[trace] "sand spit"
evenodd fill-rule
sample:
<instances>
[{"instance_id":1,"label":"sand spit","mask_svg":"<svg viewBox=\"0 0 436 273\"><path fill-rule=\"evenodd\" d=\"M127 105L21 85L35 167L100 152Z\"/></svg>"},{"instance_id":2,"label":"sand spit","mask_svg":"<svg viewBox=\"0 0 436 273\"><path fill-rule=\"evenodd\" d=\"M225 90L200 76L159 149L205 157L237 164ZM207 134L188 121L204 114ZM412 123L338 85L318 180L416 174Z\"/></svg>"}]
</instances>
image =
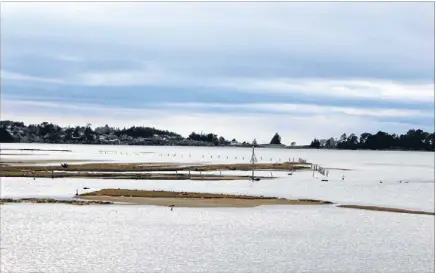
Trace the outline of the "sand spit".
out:
<instances>
[{"instance_id":1,"label":"sand spit","mask_svg":"<svg viewBox=\"0 0 436 273\"><path fill-rule=\"evenodd\" d=\"M120 202L132 204L145 205L170 206L181 207L254 207L262 205L314 205L333 204L327 201L306 199L292 200L274 197L254 196L219 194L203 193L181 192L159 191L127 190L123 189L104 189L99 191L83 194L79 196L82 199L96 201L101 201Z\"/></svg>"},{"instance_id":2,"label":"sand spit","mask_svg":"<svg viewBox=\"0 0 436 273\"><path fill-rule=\"evenodd\" d=\"M352 205L351 205L340 205L336 207L345 208L358 209L376 211L390 212L399 213L414 214L433 215L434 217L435 213L433 212L419 211L403 209L385 207L373 206Z\"/></svg>"}]
</instances>

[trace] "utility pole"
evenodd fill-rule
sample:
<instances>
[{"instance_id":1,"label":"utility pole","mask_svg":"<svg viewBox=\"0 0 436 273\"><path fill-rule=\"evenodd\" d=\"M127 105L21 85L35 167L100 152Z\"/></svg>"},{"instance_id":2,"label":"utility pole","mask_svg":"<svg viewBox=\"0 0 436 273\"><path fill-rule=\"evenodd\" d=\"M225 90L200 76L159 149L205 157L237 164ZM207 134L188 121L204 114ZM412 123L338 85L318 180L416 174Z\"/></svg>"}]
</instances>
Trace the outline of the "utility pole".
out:
<instances>
[{"instance_id":1,"label":"utility pole","mask_svg":"<svg viewBox=\"0 0 436 273\"><path fill-rule=\"evenodd\" d=\"M252 181L254 181L254 165L257 161L257 160L254 150L255 146L253 144L252 150L252 154L250 162L251 162L252 166Z\"/></svg>"}]
</instances>

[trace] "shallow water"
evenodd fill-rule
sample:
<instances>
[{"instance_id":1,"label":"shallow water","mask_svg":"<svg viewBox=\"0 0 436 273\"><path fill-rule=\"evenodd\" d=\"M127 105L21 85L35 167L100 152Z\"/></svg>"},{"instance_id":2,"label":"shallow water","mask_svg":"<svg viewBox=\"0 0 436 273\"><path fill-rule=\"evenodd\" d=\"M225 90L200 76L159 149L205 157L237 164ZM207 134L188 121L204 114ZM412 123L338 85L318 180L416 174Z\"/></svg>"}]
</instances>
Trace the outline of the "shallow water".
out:
<instances>
[{"instance_id":1,"label":"shallow water","mask_svg":"<svg viewBox=\"0 0 436 273\"><path fill-rule=\"evenodd\" d=\"M264 206L253 208L177 208L171 213L168 208L151 206L77 206L57 204L6 204L1 206L1 272L234 272L434 272L434 216L404 214L346 209L333 206ZM0 178L0 195L4 198L40 197L66 199L72 198L77 190L81 193L106 188L113 188L225 193L328 200L341 204L356 204L385 206L419 210L434 211L434 153L420 152L388 152L264 149L256 149L258 162L279 162L298 157L326 167L352 169L348 171L331 170L327 182L321 182L322 175L309 172L296 172L291 176L279 171L256 172L257 175L272 175L278 179L251 182L247 180L231 181L186 181L81 179ZM1 148L70 149L74 152L34 152L36 156L20 156L20 151L11 151L17 155L1 157L10 160L37 158L42 160L61 159L107 160L122 162L248 163L252 149L244 148L167 147L23 144L1 144ZM250 172L226 171L221 174L246 175ZM115 152L103 154L102 150Z\"/></svg>"},{"instance_id":2,"label":"shallow water","mask_svg":"<svg viewBox=\"0 0 436 273\"><path fill-rule=\"evenodd\" d=\"M224 209L211 209L177 208L172 212L167 208L148 206L90 206L10 204L2 206L1 214L2 220L1 272L178 272L434 272L433 216L429 216L374 212L336 208L329 206L296 206L288 207L276 206L252 208Z\"/></svg>"}]
</instances>

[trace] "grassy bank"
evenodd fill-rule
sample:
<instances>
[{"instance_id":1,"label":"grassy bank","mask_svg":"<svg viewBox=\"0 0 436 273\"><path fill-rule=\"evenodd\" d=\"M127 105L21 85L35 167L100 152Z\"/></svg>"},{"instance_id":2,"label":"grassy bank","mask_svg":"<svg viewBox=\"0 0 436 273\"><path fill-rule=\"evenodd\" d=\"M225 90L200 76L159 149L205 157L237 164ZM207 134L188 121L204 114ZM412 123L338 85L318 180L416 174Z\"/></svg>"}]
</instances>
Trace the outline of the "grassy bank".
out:
<instances>
[{"instance_id":1,"label":"grassy bank","mask_svg":"<svg viewBox=\"0 0 436 273\"><path fill-rule=\"evenodd\" d=\"M184 163L161 164L157 163L89 163L69 165L68 168L63 168L60 164L56 166L45 166L29 165L23 166L3 165L0 167L0 171L9 172L20 170L37 171L78 171L121 172L150 171L218 171L235 170L246 171L254 169L257 170L297 170L310 169L310 164L291 163L287 162L288 163L277 163L247 164L216 164L188 165ZM9 162L1 162L5 164Z\"/></svg>"},{"instance_id":2,"label":"grassy bank","mask_svg":"<svg viewBox=\"0 0 436 273\"><path fill-rule=\"evenodd\" d=\"M101 204L105 205L106 204L113 204L112 202L106 201L96 201L90 200L92 201L71 200L60 200L45 198L25 198L19 199L3 198L5 199L0 199L0 204L11 203L35 203L56 204L61 204L82 205Z\"/></svg>"}]
</instances>

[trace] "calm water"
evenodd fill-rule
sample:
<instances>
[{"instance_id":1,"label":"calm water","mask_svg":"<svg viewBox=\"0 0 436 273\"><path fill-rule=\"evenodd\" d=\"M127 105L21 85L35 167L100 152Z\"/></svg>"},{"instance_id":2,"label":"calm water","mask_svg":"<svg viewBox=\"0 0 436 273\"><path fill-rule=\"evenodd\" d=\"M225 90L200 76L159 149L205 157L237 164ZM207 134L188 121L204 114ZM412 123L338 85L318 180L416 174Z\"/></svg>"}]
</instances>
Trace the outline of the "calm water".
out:
<instances>
[{"instance_id":1,"label":"calm water","mask_svg":"<svg viewBox=\"0 0 436 273\"><path fill-rule=\"evenodd\" d=\"M265 206L254 208L177 208L171 213L168 208L151 206L90 206L7 204L1 206L1 272L403 272L434 272L434 216L401 214L344 209L333 206ZM53 179L1 178L1 197L43 197L70 198L78 188L91 187L90 191L105 188L151 189L206 192L217 192L299 198L311 198L327 200L342 204L366 204L434 211L434 153L418 152L393 152L257 149L256 154L259 162L280 162L299 157L326 167L351 169L349 171L331 170L328 183L320 182L321 175L313 176L312 172L297 172L290 176L282 172L271 172L277 179L253 183L246 181L158 181L83 179ZM248 162L252 149L242 148L96 146L80 145L1 144L1 148L73 149L73 152L32 152L6 151L17 155L1 157L8 160L50 159L69 160L74 159L125 162L168 162L203 163Z\"/></svg>"},{"instance_id":2,"label":"calm water","mask_svg":"<svg viewBox=\"0 0 436 273\"><path fill-rule=\"evenodd\" d=\"M335 208L330 206L310 206L241 208L213 209L176 208L172 213L168 208L149 206L84 206L16 204L2 206L1 245L1 272L299 272L434 272L434 216L398 214Z\"/></svg>"}]
</instances>

